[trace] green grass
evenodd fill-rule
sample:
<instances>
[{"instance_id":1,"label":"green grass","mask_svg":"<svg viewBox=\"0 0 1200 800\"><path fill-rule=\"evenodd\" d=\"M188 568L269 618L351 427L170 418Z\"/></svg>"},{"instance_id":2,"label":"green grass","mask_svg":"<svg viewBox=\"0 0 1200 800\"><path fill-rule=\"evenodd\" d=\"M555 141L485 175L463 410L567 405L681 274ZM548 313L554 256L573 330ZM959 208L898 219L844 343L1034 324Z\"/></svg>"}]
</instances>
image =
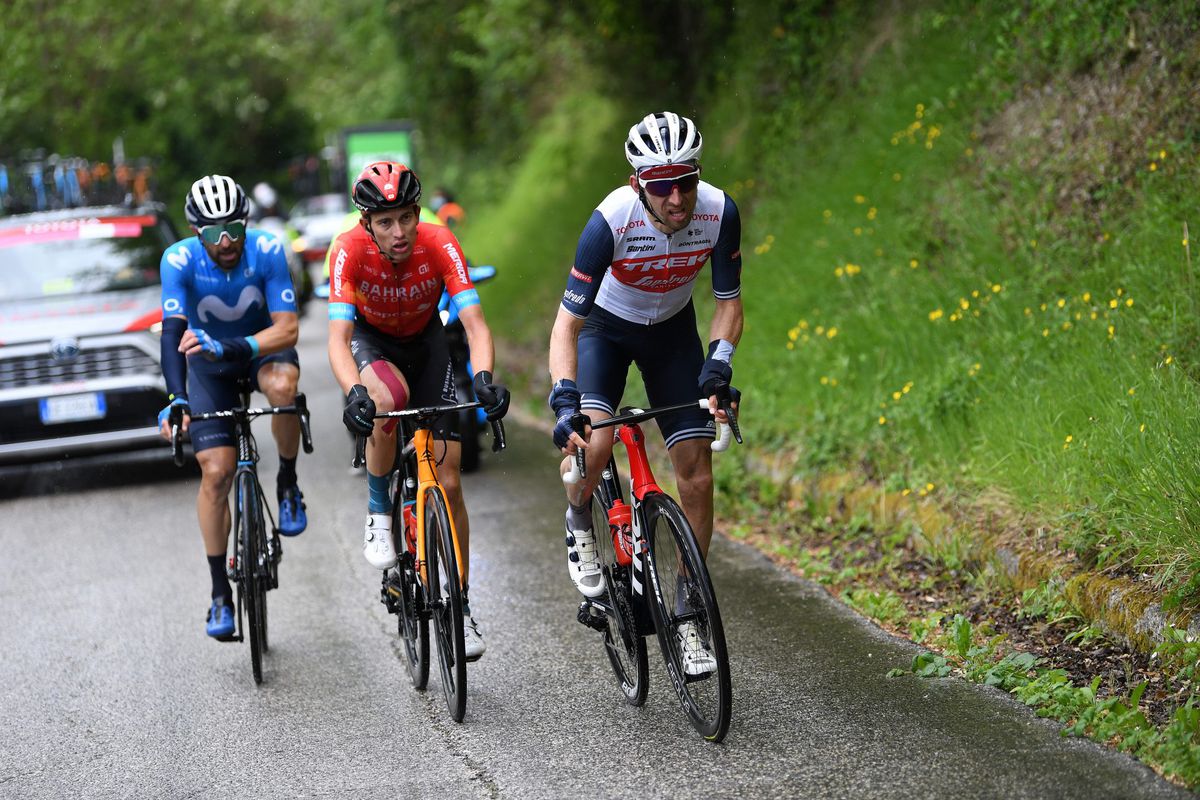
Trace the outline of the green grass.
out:
<instances>
[{"instance_id":1,"label":"green grass","mask_svg":"<svg viewBox=\"0 0 1200 800\"><path fill-rule=\"evenodd\" d=\"M1200 521L1195 346L1200 337L1194 268L1182 238L1200 172L1194 88L1200 73L1195 26L1185 2L1158 4L1148 11L1130 0L1104 0L1087 6L1031 0L1018 8L1008 4L930 3L900 12L846 3L824 18L805 6L740 8L726 66L712 80L709 101L697 116L706 134L706 177L730 191L743 211L745 333L735 361L735 380L746 393L745 421L750 447L719 460L722 497L741 486L753 456L787 453L799 474L863 469L889 486L956 497L997 489L1043 520L1087 561L1146 571L1179 602L1200 598ZM544 385L544 348L577 237L593 206L627 174L619 149L627 125L643 111L615 93L599 93L585 80L538 123L498 205L476 211L463 239L473 257L501 267L484 300L492 325L529 358L500 368L523 374L532 396ZM696 290L703 328L711 302L704 276Z\"/></svg>"}]
</instances>

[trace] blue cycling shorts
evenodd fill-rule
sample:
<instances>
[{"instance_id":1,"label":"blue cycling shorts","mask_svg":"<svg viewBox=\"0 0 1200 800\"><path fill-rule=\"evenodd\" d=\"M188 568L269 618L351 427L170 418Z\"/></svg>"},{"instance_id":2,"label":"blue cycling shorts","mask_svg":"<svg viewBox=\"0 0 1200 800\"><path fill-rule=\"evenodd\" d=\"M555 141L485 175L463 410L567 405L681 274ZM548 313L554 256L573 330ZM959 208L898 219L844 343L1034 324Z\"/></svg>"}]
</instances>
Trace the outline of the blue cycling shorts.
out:
<instances>
[{"instance_id":1,"label":"blue cycling shorts","mask_svg":"<svg viewBox=\"0 0 1200 800\"><path fill-rule=\"evenodd\" d=\"M699 400L698 377L704 363L704 353L697 330L694 304L690 303L669 319L650 325L635 323L616 316L595 305L584 323L578 339L577 384L582 396L581 409L602 410L612 416L620 404L630 364L636 364L642 376L650 406L674 405ZM656 419L668 448L687 439L715 439L715 422L710 413L697 405L691 409L666 414Z\"/></svg>"},{"instance_id":2,"label":"blue cycling shorts","mask_svg":"<svg viewBox=\"0 0 1200 800\"><path fill-rule=\"evenodd\" d=\"M255 358L247 362L211 362L199 355L188 357L188 396L191 412L195 414L229 410L240 404L238 381L244 377L249 378L252 391L260 391L257 380L258 373L263 366L270 363L285 363L299 366L298 354L294 347L279 352ZM194 452L210 448L224 446L236 447L233 420L212 420L192 421L189 430Z\"/></svg>"}]
</instances>

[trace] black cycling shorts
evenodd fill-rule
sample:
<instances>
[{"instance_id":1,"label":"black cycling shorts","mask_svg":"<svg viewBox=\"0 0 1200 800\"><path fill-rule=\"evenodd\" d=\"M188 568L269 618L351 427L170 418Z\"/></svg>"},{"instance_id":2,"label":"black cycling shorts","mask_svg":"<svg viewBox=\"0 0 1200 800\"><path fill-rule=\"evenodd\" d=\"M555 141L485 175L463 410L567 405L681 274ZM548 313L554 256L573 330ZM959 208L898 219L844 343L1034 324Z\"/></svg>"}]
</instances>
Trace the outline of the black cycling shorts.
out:
<instances>
[{"instance_id":1,"label":"black cycling shorts","mask_svg":"<svg viewBox=\"0 0 1200 800\"><path fill-rule=\"evenodd\" d=\"M257 379L260 369L268 363L287 363L299 366L298 354L294 347L282 351L252 359L248 362L211 362L199 355L188 357L188 396L191 412L195 414L229 410L240 404L238 381L244 377L249 378L252 391L260 391ZM221 419L190 422L189 433L194 451L223 446L236 447L233 420Z\"/></svg>"},{"instance_id":2,"label":"black cycling shorts","mask_svg":"<svg viewBox=\"0 0 1200 800\"><path fill-rule=\"evenodd\" d=\"M650 325L631 322L614 315L597 305L593 307L584 323L578 339L577 384L582 396L581 408L599 410L614 415L622 397L630 364L635 362L642 376L650 406L673 405L696 400L696 407L655 418L669 448L684 440L700 438L715 439L715 425L713 415L699 407L698 377L704 363L704 352L697 332L694 306L690 301L687 306L669 319Z\"/></svg>"},{"instance_id":3,"label":"black cycling shorts","mask_svg":"<svg viewBox=\"0 0 1200 800\"><path fill-rule=\"evenodd\" d=\"M405 378L409 391L408 408L458 403L452 366L444 329L439 317L435 314L421 333L411 339L401 340L383 333L360 320L355 320L351 340L351 352L360 374L376 361L383 360L395 366ZM454 413L438 417L431 428L436 439L461 441Z\"/></svg>"}]
</instances>

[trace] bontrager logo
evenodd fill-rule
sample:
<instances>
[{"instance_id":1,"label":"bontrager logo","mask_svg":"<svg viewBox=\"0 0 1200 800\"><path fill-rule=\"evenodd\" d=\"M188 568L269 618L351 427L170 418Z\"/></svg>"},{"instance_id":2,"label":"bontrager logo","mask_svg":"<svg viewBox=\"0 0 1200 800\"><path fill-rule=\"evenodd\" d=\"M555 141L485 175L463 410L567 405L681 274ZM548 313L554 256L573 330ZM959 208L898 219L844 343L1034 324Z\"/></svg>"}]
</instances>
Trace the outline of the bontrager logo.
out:
<instances>
[{"instance_id":1,"label":"bontrager logo","mask_svg":"<svg viewBox=\"0 0 1200 800\"><path fill-rule=\"evenodd\" d=\"M236 305L231 307L215 295L208 295L201 299L197 306L197 315L202 322L210 322L213 318L229 322L238 320L245 316L246 312L257 304L265 307L265 299L260 289L255 286L245 286L239 296Z\"/></svg>"}]
</instances>

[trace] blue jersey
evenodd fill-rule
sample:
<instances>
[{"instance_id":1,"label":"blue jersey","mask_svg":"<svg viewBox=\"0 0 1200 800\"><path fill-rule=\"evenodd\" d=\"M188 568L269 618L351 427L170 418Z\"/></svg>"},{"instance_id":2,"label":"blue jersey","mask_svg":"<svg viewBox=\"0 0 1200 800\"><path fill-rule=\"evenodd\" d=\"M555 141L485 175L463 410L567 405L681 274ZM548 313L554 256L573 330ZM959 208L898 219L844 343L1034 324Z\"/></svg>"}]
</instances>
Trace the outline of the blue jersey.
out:
<instances>
[{"instance_id":1,"label":"blue jersey","mask_svg":"<svg viewBox=\"0 0 1200 800\"><path fill-rule=\"evenodd\" d=\"M189 237L170 246L163 254L160 264L163 318L185 315L190 327L202 329L215 339L251 336L271 326L271 312L297 312L296 297L281 241L269 233L258 230L248 230L241 260L234 269L227 271L219 267L208 255L198 237Z\"/></svg>"}]
</instances>

